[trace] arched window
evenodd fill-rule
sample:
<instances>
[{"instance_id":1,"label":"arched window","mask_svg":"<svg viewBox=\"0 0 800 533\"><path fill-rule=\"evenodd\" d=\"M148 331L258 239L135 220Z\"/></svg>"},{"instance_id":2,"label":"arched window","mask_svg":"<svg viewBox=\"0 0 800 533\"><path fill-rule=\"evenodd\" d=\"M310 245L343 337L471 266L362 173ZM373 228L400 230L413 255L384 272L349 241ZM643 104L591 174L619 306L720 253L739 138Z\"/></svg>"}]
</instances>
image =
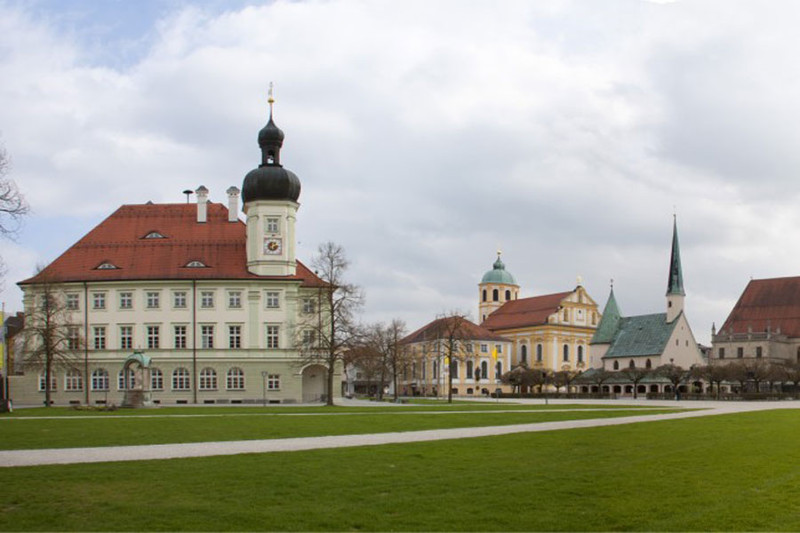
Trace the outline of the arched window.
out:
<instances>
[{"instance_id":1,"label":"arched window","mask_svg":"<svg viewBox=\"0 0 800 533\"><path fill-rule=\"evenodd\" d=\"M634 360L630 360L629 364L629 368L635 368L635 364Z\"/></svg>"},{"instance_id":2,"label":"arched window","mask_svg":"<svg viewBox=\"0 0 800 533\"><path fill-rule=\"evenodd\" d=\"M125 376L122 369L118 374L118 390L131 390L135 388L135 374L132 368L128 368L127 387Z\"/></svg>"},{"instance_id":3,"label":"arched window","mask_svg":"<svg viewBox=\"0 0 800 533\"><path fill-rule=\"evenodd\" d=\"M158 368L151 368L150 374L151 376L151 390L163 390L164 385L163 382L163 372Z\"/></svg>"},{"instance_id":4,"label":"arched window","mask_svg":"<svg viewBox=\"0 0 800 533\"><path fill-rule=\"evenodd\" d=\"M485 302L487 301L487 293L486 289L483 289L482 294L482 301Z\"/></svg>"},{"instance_id":5,"label":"arched window","mask_svg":"<svg viewBox=\"0 0 800 533\"><path fill-rule=\"evenodd\" d=\"M452 360L450 364L450 373L453 377L454 379L458 379L459 373L459 368L458 361Z\"/></svg>"},{"instance_id":6,"label":"arched window","mask_svg":"<svg viewBox=\"0 0 800 533\"><path fill-rule=\"evenodd\" d=\"M521 356L520 360L522 364L527 364L527 359L528 353L527 345L523 344L521 347Z\"/></svg>"},{"instance_id":7,"label":"arched window","mask_svg":"<svg viewBox=\"0 0 800 533\"><path fill-rule=\"evenodd\" d=\"M536 349L536 361L538 362L542 362L543 360L543 348L542 344L537 344Z\"/></svg>"},{"instance_id":8,"label":"arched window","mask_svg":"<svg viewBox=\"0 0 800 533\"><path fill-rule=\"evenodd\" d=\"M488 372L488 364L486 361L482 361L481 364L481 376L483 379L487 379L489 375Z\"/></svg>"},{"instance_id":9,"label":"arched window","mask_svg":"<svg viewBox=\"0 0 800 533\"><path fill-rule=\"evenodd\" d=\"M186 368L180 367L174 370L172 374L172 390L190 390L190 376L189 372Z\"/></svg>"},{"instance_id":10,"label":"arched window","mask_svg":"<svg viewBox=\"0 0 800 533\"><path fill-rule=\"evenodd\" d=\"M496 374L495 378L499 380L501 378L502 374L502 363L501 361L497 361L495 366Z\"/></svg>"},{"instance_id":11,"label":"arched window","mask_svg":"<svg viewBox=\"0 0 800 533\"><path fill-rule=\"evenodd\" d=\"M597 323L597 316L595 312L592 312L592 325L596 325Z\"/></svg>"},{"instance_id":12,"label":"arched window","mask_svg":"<svg viewBox=\"0 0 800 533\"><path fill-rule=\"evenodd\" d=\"M577 348L577 362L579 363L583 363L584 361L584 349L583 345L579 345Z\"/></svg>"},{"instance_id":13,"label":"arched window","mask_svg":"<svg viewBox=\"0 0 800 533\"><path fill-rule=\"evenodd\" d=\"M505 293L505 300L507 301L511 300L511 292L510 290L506 290Z\"/></svg>"},{"instance_id":14,"label":"arched window","mask_svg":"<svg viewBox=\"0 0 800 533\"><path fill-rule=\"evenodd\" d=\"M83 381L81 372L74 369L72 369L67 371L65 378L65 391L79 391L83 390Z\"/></svg>"},{"instance_id":15,"label":"arched window","mask_svg":"<svg viewBox=\"0 0 800 533\"><path fill-rule=\"evenodd\" d=\"M645 367L646 369L650 369L652 368L652 364L650 359L647 359L646 362Z\"/></svg>"},{"instance_id":16,"label":"arched window","mask_svg":"<svg viewBox=\"0 0 800 533\"><path fill-rule=\"evenodd\" d=\"M470 360L466 362L466 378L468 379L472 379L473 377L474 363Z\"/></svg>"},{"instance_id":17,"label":"arched window","mask_svg":"<svg viewBox=\"0 0 800 533\"><path fill-rule=\"evenodd\" d=\"M563 346L563 360L564 362L568 362L569 360L569 345L565 344Z\"/></svg>"},{"instance_id":18,"label":"arched window","mask_svg":"<svg viewBox=\"0 0 800 533\"><path fill-rule=\"evenodd\" d=\"M217 390L217 376L216 372L213 368L207 367L202 369L199 375L199 390Z\"/></svg>"},{"instance_id":19,"label":"arched window","mask_svg":"<svg viewBox=\"0 0 800 533\"><path fill-rule=\"evenodd\" d=\"M494 288L492 293L492 297L495 302L499 301L499 293L498 289Z\"/></svg>"},{"instance_id":20,"label":"arched window","mask_svg":"<svg viewBox=\"0 0 800 533\"><path fill-rule=\"evenodd\" d=\"M107 391L109 388L109 376L107 370L101 368L93 370L91 377L91 389L94 391Z\"/></svg>"},{"instance_id":21,"label":"arched window","mask_svg":"<svg viewBox=\"0 0 800 533\"><path fill-rule=\"evenodd\" d=\"M619 363L618 361L614 361L613 365L613 369L615 370L619 370Z\"/></svg>"},{"instance_id":22,"label":"arched window","mask_svg":"<svg viewBox=\"0 0 800 533\"><path fill-rule=\"evenodd\" d=\"M563 319L565 322L568 321L569 317L568 316L568 312L565 308L563 315Z\"/></svg>"},{"instance_id":23,"label":"arched window","mask_svg":"<svg viewBox=\"0 0 800 533\"><path fill-rule=\"evenodd\" d=\"M226 385L227 390L244 390L245 386L244 377L244 373L242 369L237 367L233 367L227 372Z\"/></svg>"}]
</instances>

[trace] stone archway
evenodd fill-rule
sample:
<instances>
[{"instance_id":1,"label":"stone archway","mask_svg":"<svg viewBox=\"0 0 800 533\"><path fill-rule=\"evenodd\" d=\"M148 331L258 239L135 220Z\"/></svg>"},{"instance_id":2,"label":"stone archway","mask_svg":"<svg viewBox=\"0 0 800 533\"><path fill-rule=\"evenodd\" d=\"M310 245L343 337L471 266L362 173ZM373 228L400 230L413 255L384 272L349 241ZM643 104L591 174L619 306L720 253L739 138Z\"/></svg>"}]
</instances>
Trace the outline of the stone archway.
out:
<instances>
[{"instance_id":1,"label":"stone archway","mask_svg":"<svg viewBox=\"0 0 800 533\"><path fill-rule=\"evenodd\" d=\"M304 403L322 402L326 401L326 377L327 369L321 365L310 365L303 369L302 374L302 398Z\"/></svg>"},{"instance_id":2,"label":"stone archway","mask_svg":"<svg viewBox=\"0 0 800 533\"><path fill-rule=\"evenodd\" d=\"M148 407L152 406L151 392L150 387L151 378L150 373L150 367L151 359L147 356L140 352L135 352L127 357L123 364L122 373L124 380L125 391L122 406L135 408ZM131 370L134 375L133 385L129 382Z\"/></svg>"}]
</instances>

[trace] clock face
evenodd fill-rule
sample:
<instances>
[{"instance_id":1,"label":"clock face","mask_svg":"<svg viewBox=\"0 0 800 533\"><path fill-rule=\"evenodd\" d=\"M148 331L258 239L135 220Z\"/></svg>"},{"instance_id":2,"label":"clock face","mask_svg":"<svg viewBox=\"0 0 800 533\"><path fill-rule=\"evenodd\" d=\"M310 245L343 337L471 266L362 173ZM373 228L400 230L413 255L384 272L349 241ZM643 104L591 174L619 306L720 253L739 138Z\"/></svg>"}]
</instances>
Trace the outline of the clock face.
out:
<instances>
[{"instance_id":1,"label":"clock face","mask_svg":"<svg viewBox=\"0 0 800 533\"><path fill-rule=\"evenodd\" d=\"M266 238L264 244L264 253L270 255L280 255L282 252L282 244L281 239L277 238Z\"/></svg>"}]
</instances>

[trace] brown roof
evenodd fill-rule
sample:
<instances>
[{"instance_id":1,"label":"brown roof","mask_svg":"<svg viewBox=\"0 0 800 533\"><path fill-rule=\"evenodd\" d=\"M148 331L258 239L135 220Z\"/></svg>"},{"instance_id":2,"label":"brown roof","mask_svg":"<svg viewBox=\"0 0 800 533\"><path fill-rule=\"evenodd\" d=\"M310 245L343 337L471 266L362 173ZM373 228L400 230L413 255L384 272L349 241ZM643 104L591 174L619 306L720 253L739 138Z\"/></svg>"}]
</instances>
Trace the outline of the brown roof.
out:
<instances>
[{"instance_id":1,"label":"brown roof","mask_svg":"<svg viewBox=\"0 0 800 533\"><path fill-rule=\"evenodd\" d=\"M298 260L296 276L258 276L248 272L246 262L246 226L242 221L228 222L228 209L223 204L207 203L207 223L197 223L197 204L148 204L139 205L123 205L35 276L21 282L21 285L49 280L56 282L197 279L268 279L302 281L304 286L322 286L323 282ZM186 268L191 261L198 261L204 264L205 268ZM154 232L165 238L144 238ZM117 268L98 269L105 262Z\"/></svg>"},{"instance_id":2,"label":"brown roof","mask_svg":"<svg viewBox=\"0 0 800 533\"><path fill-rule=\"evenodd\" d=\"M750 281L722 327L719 333L747 333L749 328L754 332L763 332L769 328L773 332L780 328L781 332L791 337L800 337L800 277L779 278L755 280Z\"/></svg>"},{"instance_id":3,"label":"brown roof","mask_svg":"<svg viewBox=\"0 0 800 533\"><path fill-rule=\"evenodd\" d=\"M451 316L437 319L431 322L410 334L400 341L405 344L429 341L447 337L452 332L458 339L471 340L508 341L510 340L491 332L487 329L472 322L462 317ZM460 320L461 324L455 324L456 320Z\"/></svg>"},{"instance_id":4,"label":"brown roof","mask_svg":"<svg viewBox=\"0 0 800 533\"><path fill-rule=\"evenodd\" d=\"M488 316L481 326L493 331L546 324L549 316L558 311L561 306L561 302L574 291L565 292L513 300L507 302Z\"/></svg>"}]
</instances>

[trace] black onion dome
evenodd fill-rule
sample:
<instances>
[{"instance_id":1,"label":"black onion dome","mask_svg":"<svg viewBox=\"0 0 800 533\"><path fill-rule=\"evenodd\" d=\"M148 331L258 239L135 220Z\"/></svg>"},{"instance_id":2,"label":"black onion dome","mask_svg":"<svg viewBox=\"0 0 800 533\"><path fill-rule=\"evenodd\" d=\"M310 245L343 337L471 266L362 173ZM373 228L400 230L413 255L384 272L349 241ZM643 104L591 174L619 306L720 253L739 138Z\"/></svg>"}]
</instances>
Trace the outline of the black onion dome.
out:
<instances>
[{"instance_id":1,"label":"black onion dome","mask_svg":"<svg viewBox=\"0 0 800 533\"><path fill-rule=\"evenodd\" d=\"M284 168L280 163L280 151L284 138L284 132L275 125L270 110L270 117L266 126L259 131L258 141L262 154L262 161L259 167L249 172L244 179L242 190L242 198L245 203L258 200L290 200L296 202L300 195L301 187L299 178L292 172Z\"/></svg>"},{"instance_id":2,"label":"black onion dome","mask_svg":"<svg viewBox=\"0 0 800 533\"><path fill-rule=\"evenodd\" d=\"M251 170L244 179L242 190L242 198L245 203L257 200L290 200L296 202L300 196L301 186L299 178L292 172L279 165L263 165L258 168Z\"/></svg>"}]
</instances>

